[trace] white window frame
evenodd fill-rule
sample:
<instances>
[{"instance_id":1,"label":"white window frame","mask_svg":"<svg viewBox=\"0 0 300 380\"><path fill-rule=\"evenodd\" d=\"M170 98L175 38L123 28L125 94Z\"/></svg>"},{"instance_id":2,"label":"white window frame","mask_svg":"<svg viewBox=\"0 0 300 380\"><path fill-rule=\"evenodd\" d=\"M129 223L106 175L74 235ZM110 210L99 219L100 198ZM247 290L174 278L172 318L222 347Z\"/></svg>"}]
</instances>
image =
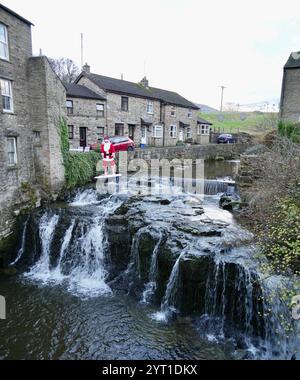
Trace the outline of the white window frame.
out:
<instances>
[{"instance_id":1,"label":"white window frame","mask_svg":"<svg viewBox=\"0 0 300 380\"><path fill-rule=\"evenodd\" d=\"M192 138L192 128L191 127L187 127L186 130L186 138L188 139Z\"/></svg>"},{"instance_id":2,"label":"white window frame","mask_svg":"<svg viewBox=\"0 0 300 380\"><path fill-rule=\"evenodd\" d=\"M193 109L189 109L188 112L188 118L192 119L191 118L193 117L192 110Z\"/></svg>"},{"instance_id":3,"label":"white window frame","mask_svg":"<svg viewBox=\"0 0 300 380\"><path fill-rule=\"evenodd\" d=\"M171 106L171 110L170 113L171 117L176 117L176 113L177 109L176 111L176 106ZM174 113L174 114L171 113L175 112Z\"/></svg>"},{"instance_id":4,"label":"white window frame","mask_svg":"<svg viewBox=\"0 0 300 380\"><path fill-rule=\"evenodd\" d=\"M15 137L7 137L7 150L8 166L12 167L17 165L18 161L17 150L17 138ZM10 141L13 141L13 149L12 151L8 150L10 149ZM10 159L11 155L13 155L13 161L12 163Z\"/></svg>"},{"instance_id":5,"label":"white window frame","mask_svg":"<svg viewBox=\"0 0 300 380\"><path fill-rule=\"evenodd\" d=\"M159 124L158 124L154 126L153 131L153 137L156 138L163 138L163 125ZM159 130L159 134L158 132Z\"/></svg>"},{"instance_id":6,"label":"white window frame","mask_svg":"<svg viewBox=\"0 0 300 380\"><path fill-rule=\"evenodd\" d=\"M105 115L105 107L103 103L96 103L96 108L97 116L100 117L104 117Z\"/></svg>"},{"instance_id":7,"label":"white window frame","mask_svg":"<svg viewBox=\"0 0 300 380\"><path fill-rule=\"evenodd\" d=\"M153 116L154 112L154 105L153 101L149 100L147 100L147 112L148 114L152 114Z\"/></svg>"},{"instance_id":8,"label":"white window frame","mask_svg":"<svg viewBox=\"0 0 300 380\"><path fill-rule=\"evenodd\" d=\"M198 125L198 135L207 136L211 135L210 134L210 126L205 124L202 124Z\"/></svg>"},{"instance_id":9,"label":"white window frame","mask_svg":"<svg viewBox=\"0 0 300 380\"><path fill-rule=\"evenodd\" d=\"M74 113L74 104L73 100L67 99L66 102L67 115L73 115ZM72 104L72 107L68 107L68 103ZM70 109L73 111L71 112L67 111Z\"/></svg>"},{"instance_id":10,"label":"white window frame","mask_svg":"<svg viewBox=\"0 0 300 380\"><path fill-rule=\"evenodd\" d=\"M177 138L177 125L170 125L170 138Z\"/></svg>"},{"instance_id":11,"label":"white window frame","mask_svg":"<svg viewBox=\"0 0 300 380\"><path fill-rule=\"evenodd\" d=\"M3 55L5 56L0 55L0 59L9 60L9 53L8 36L8 31L7 26L2 23L0 23L0 27L3 27L4 31L4 40L1 40L0 38L0 44L4 46L4 50L6 54L7 55Z\"/></svg>"},{"instance_id":12,"label":"white window frame","mask_svg":"<svg viewBox=\"0 0 300 380\"><path fill-rule=\"evenodd\" d=\"M12 81L1 78L0 79L0 87L2 100L3 110L4 113L14 113L13 98ZM8 97L10 100L10 109L8 109L4 108L3 99L3 97ZM5 92L5 88L4 83L8 84L8 89L9 89L7 93Z\"/></svg>"}]
</instances>

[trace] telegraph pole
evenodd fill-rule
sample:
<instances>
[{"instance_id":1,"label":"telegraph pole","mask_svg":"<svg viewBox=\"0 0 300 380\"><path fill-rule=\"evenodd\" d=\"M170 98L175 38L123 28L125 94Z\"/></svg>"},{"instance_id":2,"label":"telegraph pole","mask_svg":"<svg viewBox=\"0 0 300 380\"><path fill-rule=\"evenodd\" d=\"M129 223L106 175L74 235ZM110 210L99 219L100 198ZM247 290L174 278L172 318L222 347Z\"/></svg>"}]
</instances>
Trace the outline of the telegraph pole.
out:
<instances>
[{"instance_id":1,"label":"telegraph pole","mask_svg":"<svg viewBox=\"0 0 300 380\"><path fill-rule=\"evenodd\" d=\"M224 93L224 89L226 89L226 87L224 86L220 86L221 90L221 105L220 112L223 112L223 105Z\"/></svg>"},{"instance_id":2,"label":"telegraph pole","mask_svg":"<svg viewBox=\"0 0 300 380\"><path fill-rule=\"evenodd\" d=\"M83 33L81 33L81 71L82 69L84 64L83 61L84 63L83 56L83 48L84 50L83 45Z\"/></svg>"}]
</instances>

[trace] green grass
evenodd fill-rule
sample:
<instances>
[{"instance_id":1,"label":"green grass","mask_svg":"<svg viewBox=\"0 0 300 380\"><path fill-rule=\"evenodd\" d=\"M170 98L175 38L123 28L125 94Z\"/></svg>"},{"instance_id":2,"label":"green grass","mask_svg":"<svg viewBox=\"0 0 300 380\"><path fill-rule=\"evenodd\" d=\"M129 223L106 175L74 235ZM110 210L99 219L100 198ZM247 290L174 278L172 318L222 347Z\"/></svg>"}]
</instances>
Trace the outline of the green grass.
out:
<instances>
[{"instance_id":1,"label":"green grass","mask_svg":"<svg viewBox=\"0 0 300 380\"><path fill-rule=\"evenodd\" d=\"M272 130L277 128L278 122L278 113L269 113L253 112L243 113L223 112L225 113L207 114L199 114L199 116L213 123L212 127L216 132L235 133L244 132L249 133L255 135L264 134Z\"/></svg>"}]
</instances>

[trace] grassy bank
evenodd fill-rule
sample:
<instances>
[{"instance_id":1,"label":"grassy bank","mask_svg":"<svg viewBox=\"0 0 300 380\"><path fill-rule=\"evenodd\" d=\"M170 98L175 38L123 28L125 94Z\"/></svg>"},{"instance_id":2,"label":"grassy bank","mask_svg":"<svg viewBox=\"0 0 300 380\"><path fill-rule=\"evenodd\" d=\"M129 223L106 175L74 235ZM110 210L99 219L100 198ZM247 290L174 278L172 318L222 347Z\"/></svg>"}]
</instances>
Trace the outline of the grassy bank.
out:
<instances>
[{"instance_id":1,"label":"grassy bank","mask_svg":"<svg viewBox=\"0 0 300 380\"><path fill-rule=\"evenodd\" d=\"M278 122L278 113L270 113L252 112L246 113L224 112L225 113L207 114L200 114L200 117L204 118L204 119L213 123L213 129L223 131L227 133L235 133L244 132L256 135L264 134L270 131L276 127Z\"/></svg>"}]
</instances>

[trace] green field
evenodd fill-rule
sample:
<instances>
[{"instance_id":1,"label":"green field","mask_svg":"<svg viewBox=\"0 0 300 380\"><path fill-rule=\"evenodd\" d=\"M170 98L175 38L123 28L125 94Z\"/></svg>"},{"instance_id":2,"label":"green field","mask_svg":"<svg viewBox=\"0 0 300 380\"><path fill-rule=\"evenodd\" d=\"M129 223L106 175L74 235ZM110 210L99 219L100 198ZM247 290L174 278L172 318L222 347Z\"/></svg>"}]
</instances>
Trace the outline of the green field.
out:
<instances>
[{"instance_id":1,"label":"green field","mask_svg":"<svg viewBox=\"0 0 300 380\"><path fill-rule=\"evenodd\" d=\"M277 128L278 122L278 113L268 113L254 112L242 113L222 112L224 113L208 114L199 114L200 117L204 119L213 123L212 129L218 132L235 133L244 132L256 135L264 134L273 129Z\"/></svg>"}]
</instances>

